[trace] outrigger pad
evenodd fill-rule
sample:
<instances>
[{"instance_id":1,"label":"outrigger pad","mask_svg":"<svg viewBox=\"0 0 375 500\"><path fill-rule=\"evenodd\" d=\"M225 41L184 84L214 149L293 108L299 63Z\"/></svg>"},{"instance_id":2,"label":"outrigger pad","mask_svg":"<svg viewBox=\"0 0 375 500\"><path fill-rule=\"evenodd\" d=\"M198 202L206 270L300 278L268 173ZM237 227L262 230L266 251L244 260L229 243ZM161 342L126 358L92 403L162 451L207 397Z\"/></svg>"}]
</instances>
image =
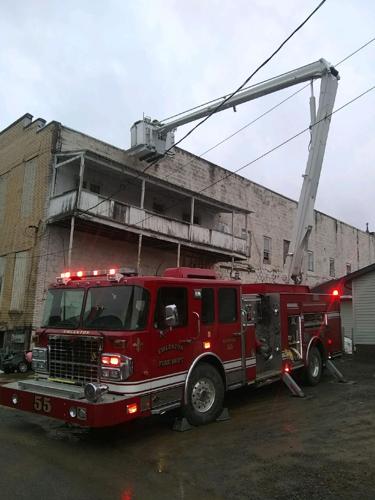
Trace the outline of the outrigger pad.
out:
<instances>
[{"instance_id":1,"label":"outrigger pad","mask_svg":"<svg viewBox=\"0 0 375 500\"><path fill-rule=\"evenodd\" d=\"M331 374L340 382L343 383L347 383L347 381L344 377L343 375L334 364L331 360L328 359L326 362L326 367Z\"/></svg>"},{"instance_id":2,"label":"outrigger pad","mask_svg":"<svg viewBox=\"0 0 375 500\"><path fill-rule=\"evenodd\" d=\"M223 408L222 412L221 413L217 418L216 420L217 422L221 422L225 421L230 420L230 416L229 413L228 408Z\"/></svg>"},{"instance_id":3,"label":"outrigger pad","mask_svg":"<svg viewBox=\"0 0 375 500\"><path fill-rule=\"evenodd\" d=\"M287 386L291 392L293 396L304 398L305 396L304 392L302 390L292 377L291 377L289 373L285 372L284 372L282 376L283 381Z\"/></svg>"},{"instance_id":4,"label":"outrigger pad","mask_svg":"<svg viewBox=\"0 0 375 500\"><path fill-rule=\"evenodd\" d=\"M173 425L173 430L175 431L182 432L187 431L193 429L193 427L188 421L185 417L181 418L176 417L176 418Z\"/></svg>"}]
</instances>

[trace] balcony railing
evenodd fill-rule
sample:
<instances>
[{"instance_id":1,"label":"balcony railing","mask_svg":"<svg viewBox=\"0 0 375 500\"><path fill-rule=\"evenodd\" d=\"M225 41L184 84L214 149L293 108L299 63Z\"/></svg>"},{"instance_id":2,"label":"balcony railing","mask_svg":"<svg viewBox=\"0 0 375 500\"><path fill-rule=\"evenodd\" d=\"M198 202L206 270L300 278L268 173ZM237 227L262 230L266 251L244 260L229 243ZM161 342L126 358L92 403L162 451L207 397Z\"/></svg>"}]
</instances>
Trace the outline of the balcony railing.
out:
<instances>
[{"instance_id":1,"label":"balcony railing","mask_svg":"<svg viewBox=\"0 0 375 500\"><path fill-rule=\"evenodd\" d=\"M142 229L148 232L183 240L198 244L212 247L246 256L246 239L235 237L230 234L177 220L113 200L107 200L102 196L86 191L81 192L79 206L75 207L77 191L71 191L51 198L47 215L50 219L70 214L76 208L101 218L110 225L110 221L115 221L124 225L124 229L130 230L135 229Z\"/></svg>"}]
</instances>

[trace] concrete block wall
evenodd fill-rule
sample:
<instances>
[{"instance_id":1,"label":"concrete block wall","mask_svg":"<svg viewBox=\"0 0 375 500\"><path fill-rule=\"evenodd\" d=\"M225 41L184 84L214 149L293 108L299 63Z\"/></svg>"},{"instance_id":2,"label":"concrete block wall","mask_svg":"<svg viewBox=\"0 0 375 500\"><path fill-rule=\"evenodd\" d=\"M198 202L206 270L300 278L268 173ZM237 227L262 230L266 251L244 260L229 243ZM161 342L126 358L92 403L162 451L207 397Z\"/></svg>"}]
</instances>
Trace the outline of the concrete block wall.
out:
<instances>
[{"instance_id":1,"label":"concrete block wall","mask_svg":"<svg viewBox=\"0 0 375 500\"><path fill-rule=\"evenodd\" d=\"M235 199L238 207L253 211L249 218L249 229L251 233L251 241L250 256L245 265L239 266L241 279L251 282L263 280L283 281L283 240L290 241L297 208L297 202L235 174L228 176L227 170L177 147L173 157L164 159L147 170L147 174L186 188L193 191L199 191L212 184L210 188L202 192L216 200L232 204ZM329 270L329 258L335 258L335 275L340 276L346 274L346 264L351 264L352 272L375 261L375 236L315 210L315 226L310 237L309 248L314 254L314 272L306 272L306 282L311 285L330 279ZM82 149L89 149L109 158L141 171L148 166L131 158L125 151L70 129L62 128L62 148L67 150ZM270 264L263 264L263 236L272 237L272 255ZM236 216L234 232L239 236L245 226L243 217ZM223 214L220 220L231 227L231 215ZM251 273L241 268L252 269Z\"/></svg>"}]
</instances>

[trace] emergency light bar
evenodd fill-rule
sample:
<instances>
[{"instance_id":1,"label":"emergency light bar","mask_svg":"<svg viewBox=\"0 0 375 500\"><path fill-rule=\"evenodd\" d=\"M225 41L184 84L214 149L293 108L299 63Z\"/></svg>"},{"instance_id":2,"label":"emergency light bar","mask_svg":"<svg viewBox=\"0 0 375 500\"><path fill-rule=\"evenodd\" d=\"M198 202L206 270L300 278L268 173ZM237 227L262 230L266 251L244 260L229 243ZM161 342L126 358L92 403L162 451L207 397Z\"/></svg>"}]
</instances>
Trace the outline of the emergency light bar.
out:
<instances>
[{"instance_id":1,"label":"emergency light bar","mask_svg":"<svg viewBox=\"0 0 375 500\"><path fill-rule=\"evenodd\" d=\"M133 269L124 267L118 269L112 268L105 270L81 271L73 272L69 271L61 273L59 277L56 277L56 282L60 284L65 284L71 281L77 281L83 279L101 277L107 277L108 280L113 281L117 281L125 276L137 276L137 272Z\"/></svg>"}]
</instances>

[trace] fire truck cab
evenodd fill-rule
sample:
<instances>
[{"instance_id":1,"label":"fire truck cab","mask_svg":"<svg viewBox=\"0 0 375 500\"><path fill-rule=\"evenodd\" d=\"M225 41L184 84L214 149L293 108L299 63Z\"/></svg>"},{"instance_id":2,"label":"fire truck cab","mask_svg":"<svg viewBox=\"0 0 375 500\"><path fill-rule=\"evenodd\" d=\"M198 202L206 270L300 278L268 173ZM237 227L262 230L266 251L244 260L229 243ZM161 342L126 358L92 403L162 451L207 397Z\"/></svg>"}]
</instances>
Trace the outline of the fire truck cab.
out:
<instances>
[{"instance_id":1,"label":"fire truck cab","mask_svg":"<svg viewBox=\"0 0 375 500\"><path fill-rule=\"evenodd\" d=\"M136 276L128 270L63 273L48 293L42 327L37 332L33 358L35 378L11 383L0 388L0 404L46 415L83 426L93 427L110 426L136 418L161 413L180 407L191 425L201 425L215 420L222 411L225 391L252 384L257 385L279 380L285 374L302 368L309 384L318 384L326 360L342 353L338 297L311 293L307 286L274 284L242 284L239 280L218 280L212 270L184 268L167 269L162 277Z\"/></svg>"}]
</instances>

